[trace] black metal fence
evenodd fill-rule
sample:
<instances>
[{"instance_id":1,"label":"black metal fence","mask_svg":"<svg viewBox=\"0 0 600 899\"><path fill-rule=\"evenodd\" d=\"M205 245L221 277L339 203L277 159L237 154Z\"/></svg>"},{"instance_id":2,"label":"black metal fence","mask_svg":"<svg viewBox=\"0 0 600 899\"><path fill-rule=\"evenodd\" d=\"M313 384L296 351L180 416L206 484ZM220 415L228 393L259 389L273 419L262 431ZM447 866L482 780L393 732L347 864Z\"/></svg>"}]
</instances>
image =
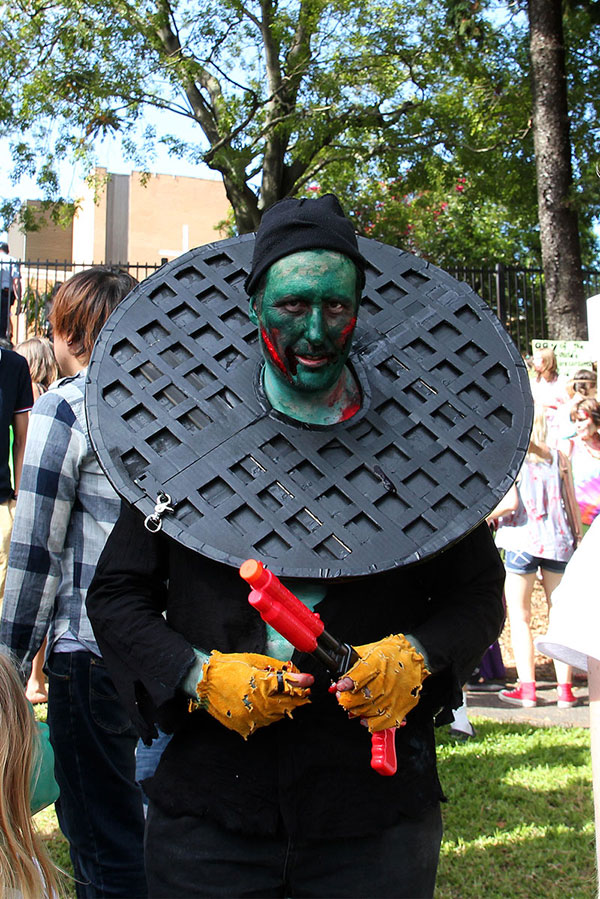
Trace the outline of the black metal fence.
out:
<instances>
[{"instance_id":1,"label":"black metal fence","mask_svg":"<svg viewBox=\"0 0 600 899\"><path fill-rule=\"evenodd\" d=\"M523 354L530 353L532 339L548 339L548 332L545 303L544 279L542 270L533 268L520 268L497 264L492 268L471 268L457 267L448 271L455 277L467 283L492 307ZM600 293L600 271L584 270L584 294L589 297Z\"/></svg>"},{"instance_id":2,"label":"black metal fence","mask_svg":"<svg viewBox=\"0 0 600 899\"><path fill-rule=\"evenodd\" d=\"M492 307L511 335L522 353L529 353L532 339L548 338L543 274L540 269L511 267L498 264L493 267L467 268L458 266L448 271L455 277L467 283ZM21 284L21 300L12 309L17 315L13 325L13 343L33 334L44 334L47 329L47 317L53 294L59 285L76 272L89 266L46 261L29 261L20 262ZM127 271L141 281L159 268L161 264L140 264L124 263L112 267ZM600 271L585 270L584 275L585 295L590 296L600 293Z\"/></svg>"},{"instance_id":3,"label":"black metal fence","mask_svg":"<svg viewBox=\"0 0 600 899\"><path fill-rule=\"evenodd\" d=\"M74 264L66 262L36 261L27 260L19 263L20 272L21 294L12 307L13 319L13 327L12 340L15 344L33 335L45 335L48 331L48 316L53 296L58 287L76 272L89 268L91 264ZM119 263L121 264L106 266L113 269L126 271L139 281L143 280L159 268L161 264ZM11 269L11 275L15 269L13 262Z\"/></svg>"}]
</instances>

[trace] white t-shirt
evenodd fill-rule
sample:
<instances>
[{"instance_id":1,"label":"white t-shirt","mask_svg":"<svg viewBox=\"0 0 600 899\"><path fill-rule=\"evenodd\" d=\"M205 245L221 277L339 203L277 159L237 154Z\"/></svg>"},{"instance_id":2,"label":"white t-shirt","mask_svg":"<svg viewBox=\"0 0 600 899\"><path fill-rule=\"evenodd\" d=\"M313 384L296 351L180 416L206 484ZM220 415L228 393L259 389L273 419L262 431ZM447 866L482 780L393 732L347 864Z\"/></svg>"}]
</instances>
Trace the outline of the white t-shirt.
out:
<instances>
[{"instance_id":1,"label":"white t-shirt","mask_svg":"<svg viewBox=\"0 0 600 899\"><path fill-rule=\"evenodd\" d=\"M0 289L7 289L12 288L13 280L20 277L20 268L18 260L11 256L1 251L0 252Z\"/></svg>"}]
</instances>

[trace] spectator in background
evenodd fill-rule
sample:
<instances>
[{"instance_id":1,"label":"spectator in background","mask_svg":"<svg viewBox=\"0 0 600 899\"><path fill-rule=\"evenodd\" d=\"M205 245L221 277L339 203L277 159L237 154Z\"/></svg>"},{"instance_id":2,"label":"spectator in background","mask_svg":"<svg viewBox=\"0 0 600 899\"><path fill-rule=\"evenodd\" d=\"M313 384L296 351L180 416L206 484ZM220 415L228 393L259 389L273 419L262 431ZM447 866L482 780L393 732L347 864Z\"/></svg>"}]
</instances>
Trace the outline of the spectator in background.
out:
<instances>
[{"instance_id":1,"label":"spectator in background","mask_svg":"<svg viewBox=\"0 0 600 899\"><path fill-rule=\"evenodd\" d=\"M563 483L569 483L568 461L555 449L550 449L546 443L547 429L544 411L537 407L529 450L515 484L491 517L500 516L496 544L506 551L505 565L506 569L505 594L510 623L512 644L519 682L515 689L499 691L501 701L521 707L534 707L537 701L533 641L530 624L532 591L539 568L547 602L551 606L553 592L560 582L562 574L580 536L577 518L577 507L572 490L569 496L569 510L563 502ZM572 673L569 667L557 661L555 665L558 684L558 707L565 708L575 705L576 700L572 692Z\"/></svg>"},{"instance_id":2,"label":"spectator in background","mask_svg":"<svg viewBox=\"0 0 600 899\"><path fill-rule=\"evenodd\" d=\"M562 449L571 462L576 495L585 532L600 511L600 405L595 398L587 398L579 402L572 411L571 417L575 424L576 432L574 437L562 443Z\"/></svg>"},{"instance_id":3,"label":"spectator in background","mask_svg":"<svg viewBox=\"0 0 600 899\"><path fill-rule=\"evenodd\" d=\"M16 299L20 299L21 293L21 284L20 267L17 259L9 255L9 248L7 242L0 242L0 336L10 339L11 335L10 318L11 307Z\"/></svg>"},{"instance_id":4,"label":"spectator in background","mask_svg":"<svg viewBox=\"0 0 600 899\"><path fill-rule=\"evenodd\" d=\"M50 386L58 377L58 368L52 345L48 339L35 336L24 341L15 347L15 351L27 360L31 376L34 400L47 391Z\"/></svg>"},{"instance_id":5,"label":"spectator in background","mask_svg":"<svg viewBox=\"0 0 600 899\"><path fill-rule=\"evenodd\" d=\"M0 895L5 899L59 899L58 884L55 868L48 856L32 822L31 814L56 797L56 786L51 777L52 753L44 733L36 724L31 708L24 695L18 675L12 663L4 653L0 653L0 796ZM55 791L42 797L37 788L43 778L52 782Z\"/></svg>"},{"instance_id":6,"label":"spectator in background","mask_svg":"<svg viewBox=\"0 0 600 899\"><path fill-rule=\"evenodd\" d=\"M566 384L566 390L569 397L569 402L563 407L565 412L561 412L560 433L561 439L569 439L575 436L576 432L576 428L572 416L577 405L584 399L596 397L597 387L597 377L596 372L590 369L579 369Z\"/></svg>"},{"instance_id":7,"label":"spectator in background","mask_svg":"<svg viewBox=\"0 0 600 899\"><path fill-rule=\"evenodd\" d=\"M578 369L569 382L571 386L573 393L572 399L574 403L586 398L595 398L597 391L597 373L591 369Z\"/></svg>"},{"instance_id":8,"label":"spectator in background","mask_svg":"<svg viewBox=\"0 0 600 899\"><path fill-rule=\"evenodd\" d=\"M58 378L58 368L52 345L46 338L33 337L24 341L15 347L15 351L27 360L31 377L34 402ZM47 686L43 668L46 644L45 639L32 664L32 672L27 685L26 695L31 704L47 703Z\"/></svg>"},{"instance_id":9,"label":"spectator in background","mask_svg":"<svg viewBox=\"0 0 600 899\"><path fill-rule=\"evenodd\" d=\"M532 363L536 376L530 383L535 404L543 409L546 417L547 433L547 445L552 448L556 446L560 437L560 412L563 406L567 403L569 398L565 386L558 380L558 365L554 351L550 346L535 350L532 359Z\"/></svg>"},{"instance_id":10,"label":"spectator in background","mask_svg":"<svg viewBox=\"0 0 600 899\"><path fill-rule=\"evenodd\" d=\"M0 348L0 606L2 601L8 561L9 546L12 532L15 504L15 497L19 488L30 410L33 404L31 381L26 361L11 349ZM12 425L13 438L11 447L10 429ZM11 460L12 464L14 486L11 478Z\"/></svg>"},{"instance_id":11,"label":"spectator in background","mask_svg":"<svg viewBox=\"0 0 600 899\"><path fill-rule=\"evenodd\" d=\"M108 316L136 283L129 275L97 267L78 273L65 282L57 293L51 313L57 362L64 378L38 399L32 413L12 540L0 639L16 657L25 681L30 675L31 663L48 633L46 668L49 682L48 721L56 759L56 778L61 791L56 806L60 826L69 843L79 897L145 897L146 890L143 860L144 821L141 792L135 781L135 750L137 737L115 691L102 660L84 607L87 592L98 558L119 513L119 500L100 468L90 442L84 408L86 369L95 339Z\"/></svg>"}]
</instances>

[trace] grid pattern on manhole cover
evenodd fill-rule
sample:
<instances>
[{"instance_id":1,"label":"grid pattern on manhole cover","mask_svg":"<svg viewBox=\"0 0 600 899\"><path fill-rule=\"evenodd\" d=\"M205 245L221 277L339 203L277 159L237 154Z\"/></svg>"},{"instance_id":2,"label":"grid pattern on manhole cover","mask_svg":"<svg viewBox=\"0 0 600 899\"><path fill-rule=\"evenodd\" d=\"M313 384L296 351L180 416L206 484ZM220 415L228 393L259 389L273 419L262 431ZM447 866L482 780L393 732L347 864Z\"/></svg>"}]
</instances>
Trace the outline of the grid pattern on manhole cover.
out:
<instances>
[{"instance_id":1,"label":"grid pattern on manhole cover","mask_svg":"<svg viewBox=\"0 0 600 899\"><path fill-rule=\"evenodd\" d=\"M351 362L362 387L363 407L355 418L329 428L303 428L269 410L257 384L260 359L256 328L249 320L243 282L251 260L254 239L248 236L200 248L176 260L139 285L112 315L99 340L90 363L87 408L92 438L103 466L118 492L148 515L159 492L170 494L176 511L164 518L164 532L205 554L235 566L252 554L265 559L275 572L293 577L358 575L410 563L440 551L476 525L490 511L515 477L527 447L532 411L525 368L517 352L490 309L466 286L405 252L363 239L360 248L368 260L367 280Z\"/></svg>"}]
</instances>

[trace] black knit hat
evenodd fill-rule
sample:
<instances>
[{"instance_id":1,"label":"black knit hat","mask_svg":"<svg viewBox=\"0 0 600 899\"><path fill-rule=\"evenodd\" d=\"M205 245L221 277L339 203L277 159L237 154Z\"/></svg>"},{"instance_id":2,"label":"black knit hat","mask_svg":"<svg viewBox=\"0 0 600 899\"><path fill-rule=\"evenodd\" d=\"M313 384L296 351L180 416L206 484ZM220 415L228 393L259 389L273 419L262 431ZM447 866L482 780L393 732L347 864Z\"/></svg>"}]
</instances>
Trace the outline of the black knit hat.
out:
<instances>
[{"instance_id":1,"label":"black knit hat","mask_svg":"<svg viewBox=\"0 0 600 899\"><path fill-rule=\"evenodd\" d=\"M245 290L250 297L254 294L262 276L273 263L284 257L304 250L325 249L346 255L356 264L361 290L365 283L364 270L366 263L358 248L356 236L351 222L345 215L337 198L331 193L315 199L301 199L289 198L279 201L265 212L256 235L251 271L245 282Z\"/></svg>"}]
</instances>

